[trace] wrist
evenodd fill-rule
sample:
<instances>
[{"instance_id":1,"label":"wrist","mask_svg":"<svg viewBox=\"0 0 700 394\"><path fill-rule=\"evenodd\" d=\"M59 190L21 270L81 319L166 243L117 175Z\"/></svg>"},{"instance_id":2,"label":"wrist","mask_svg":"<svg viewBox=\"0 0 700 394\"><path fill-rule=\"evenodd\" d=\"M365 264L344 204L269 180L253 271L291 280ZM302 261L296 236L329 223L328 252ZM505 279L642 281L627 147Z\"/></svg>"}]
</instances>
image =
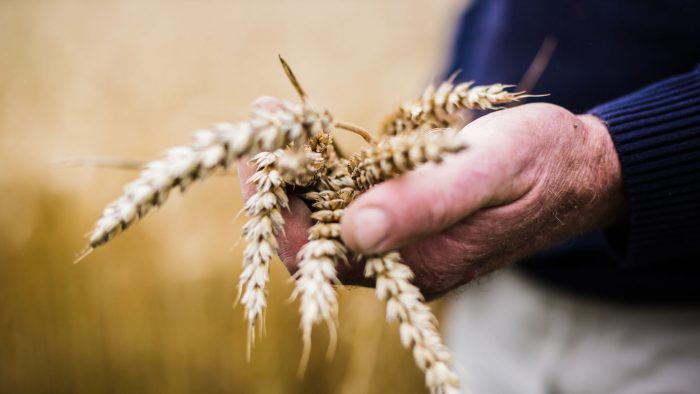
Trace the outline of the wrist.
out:
<instances>
[{"instance_id":1,"label":"wrist","mask_svg":"<svg viewBox=\"0 0 700 394\"><path fill-rule=\"evenodd\" d=\"M601 228L613 225L623 220L626 215L626 201L619 157L607 126L601 119L593 115L586 114L577 116L583 127L582 133L586 133L586 139L589 143L588 149L590 153L587 164L593 180L595 209L597 213L595 223L591 223L594 228Z\"/></svg>"}]
</instances>

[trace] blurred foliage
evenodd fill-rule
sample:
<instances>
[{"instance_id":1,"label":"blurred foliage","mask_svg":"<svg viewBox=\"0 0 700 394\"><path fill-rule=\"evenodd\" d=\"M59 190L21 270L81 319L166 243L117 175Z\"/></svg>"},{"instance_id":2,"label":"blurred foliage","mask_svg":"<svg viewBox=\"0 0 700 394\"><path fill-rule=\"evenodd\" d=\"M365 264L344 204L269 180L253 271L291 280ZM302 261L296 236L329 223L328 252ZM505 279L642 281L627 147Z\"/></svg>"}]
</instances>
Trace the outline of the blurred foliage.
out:
<instances>
[{"instance_id":1,"label":"blurred foliage","mask_svg":"<svg viewBox=\"0 0 700 394\"><path fill-rule=\"evenodd\" d=\"M287 301L291 288L286 271L277 263L273 269L266 335L256 344L250 364L245 361L245 326L240 308L232 310L242 245L235 245L244 219L232 220L242 205L234 174L194 186L184 198L174 194L164 208L79 264L70 264L94 218L134 174L127 171L56 167L55 161L81 155L135 158L153 157L164 147L187 141L190 131L215 121L245 119L251 99L263 93L294 98L275 60L278 52L285 54L316 102L328 105L342 118L371 127L397 102L418 92L440 66L458 1L373 1L147 2L5 1L0 3L0 152L3 168L0 172L0 392L9 392L326 393L424 392L422 378L398 340L396 325L385 325L383 307L367 289L341 290L340 341L334 358L326 360L327 334L322 326L316 330L312 360L304 378L295 377L301 351L296 304ZM349 151L362 143L352 136L342 139Z\"/></svg>"},{"instance_id":2,"label":"blurred foliage","mask_svg":"<svg viewBox=\"0 0 700 394\"><path fill-rule=\"evenodd\" d=\"M323 346L328 342L321 328L317 336L315 356L305 377L300 380L295 377L300 347L297 325L296 306L286 302L288 286L277 283L272 293L267 336L256 346L252 362L247 365L244 355L244 325L239 312L231 310L235 271L229 261L196 280L176 279L162 272L157 249L143 250L145 233L129 239L108 256L96 255L90 262L70 265L74 250L72 219L79 208L64 195L25 184L5 185L16 192L2 200L3 207L15 213L14 218L3 217L3 229L9 230L0 238L3 262L0 268L1 320L0 392L246 392L273 393L318 392L378 392L398 384L421 384L408 356L398 346L394 333L384 328L381 308L367 291L343 291L341 340L338 352L330 362L325 361ZM282 272L275 272L276 279L284 276Z\"/></svg>"}]
</instances>

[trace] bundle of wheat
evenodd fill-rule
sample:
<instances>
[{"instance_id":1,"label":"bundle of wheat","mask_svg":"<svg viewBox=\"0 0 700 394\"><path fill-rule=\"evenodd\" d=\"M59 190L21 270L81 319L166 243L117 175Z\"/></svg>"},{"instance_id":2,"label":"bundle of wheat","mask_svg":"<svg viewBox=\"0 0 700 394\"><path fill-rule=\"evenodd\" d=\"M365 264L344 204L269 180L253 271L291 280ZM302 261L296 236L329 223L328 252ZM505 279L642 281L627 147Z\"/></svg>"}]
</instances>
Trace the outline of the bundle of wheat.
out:
<instances>
[{"instance_id":1,"label":"bundle of wheat","mask_svg":"<svg viewBox=\"0 0 700 394\"><path fill-rule=\"evenodd\" d=\"M378 141L362 128L334 120L328 111L318 111L311 103L286 63L280 58L287 75L301 97L302 105L281 100L275 109L255 108L250 120L236 124L218 124L213 129L196 131L192 145L169 149L163 158L146 164L138 179L125 186L124 194L106 208L89 236L89 242L79 259L105 243L166 200L171 190L178 187L183 191L196 180L202 180L219 168L225 169L238 158L250 158L256 170L247 182L256 188L244 206L249 219L242 230L247 245L243 256L243 267L238 288L238 299L244 307L248 325L248 356L255 337L255 330L264 326L270 262L278 249L277 238L284 226L281 210L288 207L288 195L299 192L311 207L314 224L308 231L308 242L300 251L294 296L299 298L304 347L302 369L308 359L312 327L323 320L328 326L334 344L338 307L335 286L340 285L335 267L342 262L347 262L347 250L340 236L340 222L345 208L360 194L375 185L409 171L426 162L440 162L444 156L467 148L451 127L454 113L459 108L495 109L499 105L526 97L522 92L510 93L507 85L475 86L468 82L454 86L451 80L428 90L418 101L404 105L389 117L382 130L385 136ZM365 275L376 279L376 297L387 302L387 320L400 322L400 337L403 345L412 349L416 364L425 373L426 385L431 393L455 393L459 391L459 380L449 366L451 357L438 332L436 320L417 287L410 283L414 273L401 260L398 251L361 258L365 263ZM360 134L371 146L345 159L337 152L332 139L336 128ZM435 127L448 128L431 132L424 131Z\"/></svg>"}]
</instances>

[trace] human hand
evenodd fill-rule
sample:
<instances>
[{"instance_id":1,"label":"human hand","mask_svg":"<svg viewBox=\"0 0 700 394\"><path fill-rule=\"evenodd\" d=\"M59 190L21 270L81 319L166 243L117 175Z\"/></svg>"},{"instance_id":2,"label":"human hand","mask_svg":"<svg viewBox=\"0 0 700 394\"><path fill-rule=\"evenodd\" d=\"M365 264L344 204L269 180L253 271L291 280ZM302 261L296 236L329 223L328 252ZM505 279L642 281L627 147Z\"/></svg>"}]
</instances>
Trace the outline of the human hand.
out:
<instances>
[{"instance_id":1,"label":"human hand","mask_svg":"<svg viewBox=\"0 0 700 394\"><path fill-rule=\"evenodd\" d=\"M364 255L400 248L404 261L415 271L415 282L428 297L437 296L471 280L575 235L610 225L622 219L625 213L620 167L609 133L602 122L590 115L576 116L563 108L549 104L529 104L485 115L467 126L459 133L467 143L467 150L448 157L440 164L427 164L409 173L376 186L358 198L346 209L342 221L342 237L349 247ZM289 211L285 215L285 238L280 240L280 257L291 272L296 270L296 253L306 241L306 230L311 224L308 207L300 200L292 197ZM359 266L340 266L339 278L346 284L365 284ZM239 168L243 181L249 168Z\"/></svg>"}]
</instances>

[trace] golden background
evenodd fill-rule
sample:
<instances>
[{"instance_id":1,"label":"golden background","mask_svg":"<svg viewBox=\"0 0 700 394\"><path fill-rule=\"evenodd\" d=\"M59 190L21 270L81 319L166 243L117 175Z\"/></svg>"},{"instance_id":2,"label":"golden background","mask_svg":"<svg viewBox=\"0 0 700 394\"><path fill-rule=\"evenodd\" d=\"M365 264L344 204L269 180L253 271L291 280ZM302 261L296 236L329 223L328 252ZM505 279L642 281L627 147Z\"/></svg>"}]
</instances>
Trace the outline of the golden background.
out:
<instances>
[{"instance_id":1,"label":"golden background","mask_svg":"<svg viewBox=\"0 0 700 394\"><path fill-rule=\"evenodd\" d=\"M323 1L319 0L234 2L166 1L4 1L0 2L0 380L0 392L317 393L424 393L423 382L408 353L399 346L396 325L385 325L383 307L368 289L341 290L339 347L332 361L325 360L327 337L324 326L317 327L311 362L303 380L295 376L301 350L296 303L287 302L291 288L286 271L276 262L272 271L267 334L255 347L251 363L245 362L245 327L241 308L232 309L243 246L237 243L244 218L234 219L242 204L235 175L214 177L191 188L184 197L175 192L160 210L76 266L71 263L103 207L119 195L122 186L137 174L125 170L60 167L56 162L78 156L153 159L168 146L188 143L192 130L221 121L246 120L251 100L264 94L297 100L277 61L278 52L284 55L315 102L330 109L338 118L371 128L400 101L414 96L441 71L462 0ZM363 146L355 135L341 137L347 150Z\"/></svg>"}]
</instances>

